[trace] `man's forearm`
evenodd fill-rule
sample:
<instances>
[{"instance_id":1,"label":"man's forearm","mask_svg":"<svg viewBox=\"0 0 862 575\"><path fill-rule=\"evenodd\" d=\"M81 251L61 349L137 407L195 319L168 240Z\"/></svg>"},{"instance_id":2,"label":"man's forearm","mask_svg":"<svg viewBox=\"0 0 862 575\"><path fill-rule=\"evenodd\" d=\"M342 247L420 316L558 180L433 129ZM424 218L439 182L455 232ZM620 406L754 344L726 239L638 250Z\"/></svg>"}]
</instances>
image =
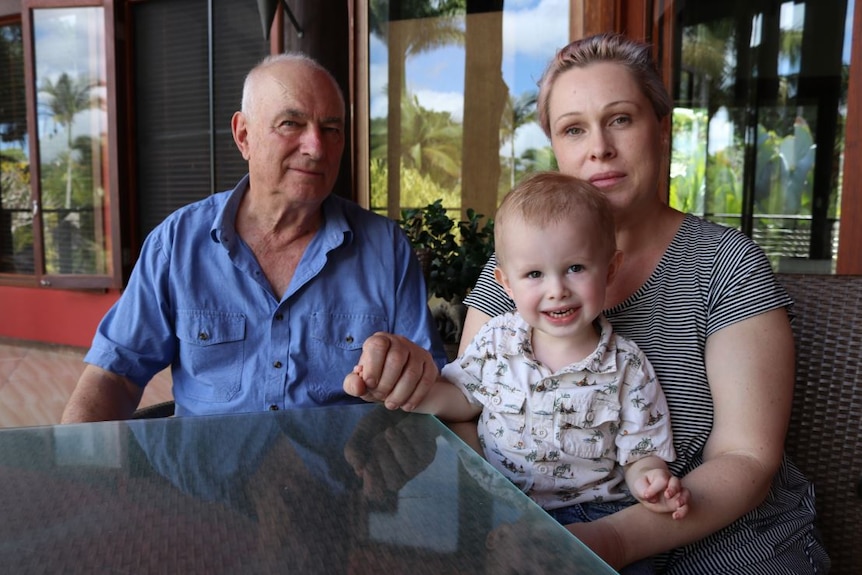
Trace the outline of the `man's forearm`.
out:
<instances>
[{"instance_id":1,"label":"man's forearm","mask_svg":"<svg viewBox=\"0 0 862 575\"><path fill-rule=\"evenodd\" d=\"M71 423L129 419L140 402L143 392L143 388L137 386L127 379L88 364L85 369L67 403L61 418L61 423Z\"/></svg>"}]
</instances>

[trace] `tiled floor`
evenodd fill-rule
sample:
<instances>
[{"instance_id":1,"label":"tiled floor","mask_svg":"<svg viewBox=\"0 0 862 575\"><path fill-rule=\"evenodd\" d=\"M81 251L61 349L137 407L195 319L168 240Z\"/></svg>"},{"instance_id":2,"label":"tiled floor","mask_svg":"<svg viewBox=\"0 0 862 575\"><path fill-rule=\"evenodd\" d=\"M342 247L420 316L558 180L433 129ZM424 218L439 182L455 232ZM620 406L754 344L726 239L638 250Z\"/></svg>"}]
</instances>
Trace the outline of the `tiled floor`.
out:
<instances>
[{"instance_id":1,"label":"tiled floor","mask_svg":"<svg viewBox=\"0 0 862 575\"><path fill-rule=\"evenodd\" d=\"M64 407L85 365L82 360L86 350L82 349L0 339L0 428L57 424ZM157 375L145 390L141 407L171 399L170 374L166 371Z\"/></svg>"}]
</instances>

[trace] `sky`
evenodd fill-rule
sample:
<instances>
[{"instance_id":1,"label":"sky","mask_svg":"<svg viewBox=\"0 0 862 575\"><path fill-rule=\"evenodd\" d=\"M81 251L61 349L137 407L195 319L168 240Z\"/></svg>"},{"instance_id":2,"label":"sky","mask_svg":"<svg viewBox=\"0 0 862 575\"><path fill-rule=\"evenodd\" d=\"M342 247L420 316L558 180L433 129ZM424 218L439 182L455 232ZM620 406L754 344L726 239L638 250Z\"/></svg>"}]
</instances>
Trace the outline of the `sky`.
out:
<instances>
[{"instance_id":1,"label":"sky","mask_svg":"<svg viewBox=\"0 0 862 575\"><path fill-rule=\"evenodd\" d=\"M505 0L503 19L503 55L502 70L504 80L515 97L529 91L536 92L536 84L546 64L556 51L568 42L569 0ZM450 112L457 121L461 121L463 114L464 67L464 48L459 46L448 46L410 57L406 64L407 92L416 96L423 108ZM370 68L370 117L385 117L387 108L387 49L385 43L375 36L371 36L369 48ZM547 146L548 140L536 124L520 128L516 142L516 154L526 149Z\"/></svg>"}]
</instances>

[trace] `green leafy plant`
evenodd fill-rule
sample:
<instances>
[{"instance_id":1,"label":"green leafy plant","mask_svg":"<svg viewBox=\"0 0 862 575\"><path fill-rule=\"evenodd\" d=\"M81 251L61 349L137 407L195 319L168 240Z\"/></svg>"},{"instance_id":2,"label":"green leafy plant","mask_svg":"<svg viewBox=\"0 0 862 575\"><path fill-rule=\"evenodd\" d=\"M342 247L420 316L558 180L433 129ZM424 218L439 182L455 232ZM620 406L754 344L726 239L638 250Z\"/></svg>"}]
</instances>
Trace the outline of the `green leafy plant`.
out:
<instances>
[{"instance_id":1,"label":"green leafy plant","mask_svg":"<svg viewBox=\"0 0 862 575\"><path fill-rule=\"evenodd\" d=\"M465 311L461 302L475 284L482 269L494 251L493 222L471 208L466 209L466 220L457 221L451 217L442 204L443 200L439 199L421 208L402 209L399 223L410 241L422 265L427 285L429 298L438 300L431 308L438 320L438 327L445 342L456 343L459 339Z\"/></svg>"}]
</instances>

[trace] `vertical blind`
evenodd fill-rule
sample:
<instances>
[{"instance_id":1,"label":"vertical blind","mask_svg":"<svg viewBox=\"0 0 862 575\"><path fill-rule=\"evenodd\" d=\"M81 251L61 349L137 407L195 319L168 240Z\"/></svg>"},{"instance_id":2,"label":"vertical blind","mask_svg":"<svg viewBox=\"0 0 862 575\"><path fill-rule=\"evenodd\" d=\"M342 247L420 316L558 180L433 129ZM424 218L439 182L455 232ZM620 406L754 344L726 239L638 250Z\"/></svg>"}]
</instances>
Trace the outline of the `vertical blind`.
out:
<instances>
[{"instance_id":1,"label":"vertical blind","mask_svg":"<svg viewBox=\"0 0 862 575\"><path fill-rule=\"evenodd\" d=\"M268 53L269 47L261 32L260 17L255 3L232 0L152 0L133 4L134 54L135 168L137 187L138 222L142 238L175 209L219 191L231 188L248 168L231 138L230 117L239 108L244 77L250 68Z\"/></svg>"}]
</instances>

